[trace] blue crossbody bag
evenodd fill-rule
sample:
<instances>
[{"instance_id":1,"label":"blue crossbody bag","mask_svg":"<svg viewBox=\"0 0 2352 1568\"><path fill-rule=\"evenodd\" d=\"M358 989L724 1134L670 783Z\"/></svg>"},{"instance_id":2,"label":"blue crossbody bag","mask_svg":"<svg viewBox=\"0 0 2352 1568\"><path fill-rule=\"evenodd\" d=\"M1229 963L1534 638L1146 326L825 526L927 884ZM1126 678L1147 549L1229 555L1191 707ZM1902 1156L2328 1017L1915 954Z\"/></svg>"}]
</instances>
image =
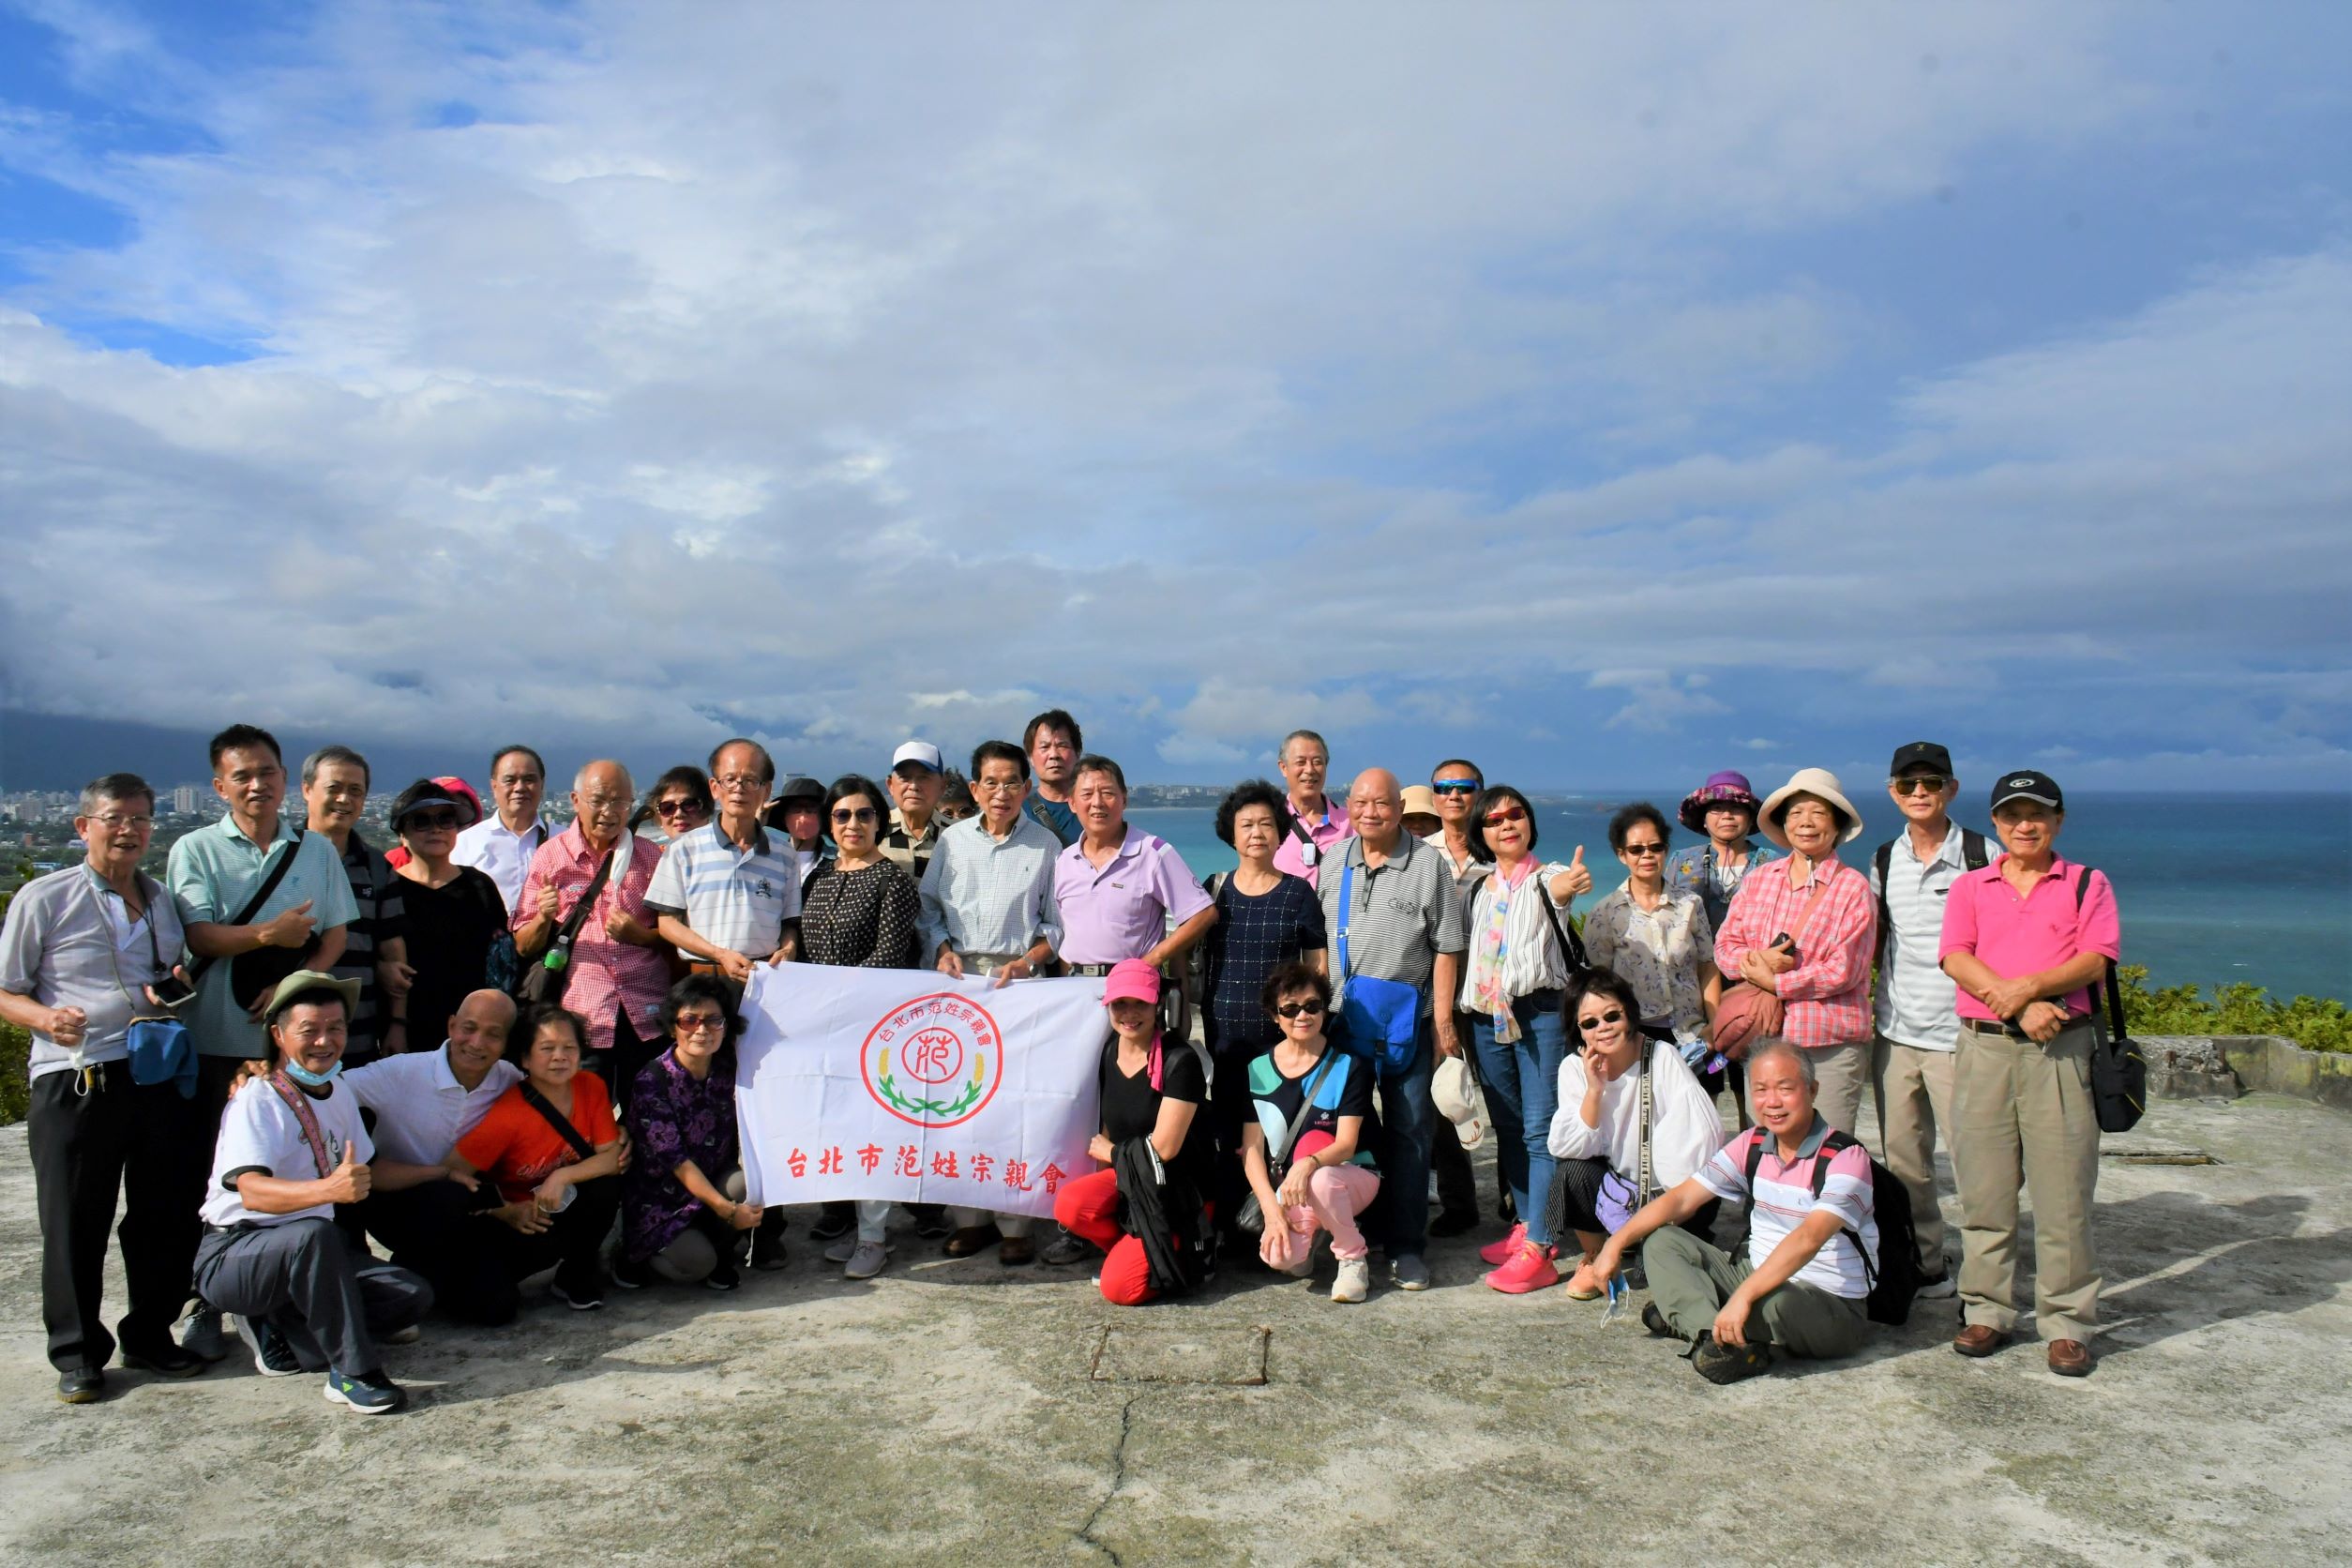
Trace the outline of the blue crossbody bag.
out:
<instances>
[{"instance_id":1,"label":"blue crossbody bag","mask_svg":"<svg viewBox=\"0 0 2352 1568\"><path fill-rule=\"evenodd\" d=\"M183 1099L193 1099L198 1083L198 1063L188 1026L176 1016L149 1013L136 1017L146 1004L143 996L123 983L117 955L114 972L118 988L131 1003L135 1015L127 1028L126 1044L132 1082L143 1087L173 1083ZM156 932L156 903L167 896L158 885L147 889L148 906L146 920L154 969L158 975L170 975L171 970L163 963Z\"/></svg>"},{"instance_id":2,"label":"blue crossbody bag","mask_svg":"<svg viewBox=\"0 0 2352 1568\"><path fill-rule=\"evenodd\" d=\"M1353 866L1349 863L1342 870L1338 933L1340 1045L1351 1054L1367 1060L1380 1077L1396 1077L1410 1070L1417 1060L1420 988L1412 985L1350 973L1349 936L1352 912Z\"/></svg>"}]
</instances>

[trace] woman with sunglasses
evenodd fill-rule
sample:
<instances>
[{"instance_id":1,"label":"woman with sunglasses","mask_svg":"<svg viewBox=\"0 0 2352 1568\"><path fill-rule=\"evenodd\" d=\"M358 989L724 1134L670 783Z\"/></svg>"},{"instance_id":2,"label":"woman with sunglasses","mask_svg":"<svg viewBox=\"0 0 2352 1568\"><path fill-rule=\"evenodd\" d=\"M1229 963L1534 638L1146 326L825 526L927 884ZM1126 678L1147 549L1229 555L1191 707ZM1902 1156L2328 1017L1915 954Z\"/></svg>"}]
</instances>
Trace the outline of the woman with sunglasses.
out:
<instances>
[{"instance_id":1,"label":"woman with sunglasses","mask_svg":"<svg viewBox=\"0 0 2352 1568\"><path fill-rule=\"evenodd\" d=\"M1580 1045L1559 1068L1558 1111L1549 1127L1548 1149L1559 1164L1545 1216L1555 1227L1574 1234L1584 1259L1566 1288L1572 1300L1592 1300L1605 1293L1605 1280L1591 1266L1604 1245L1648 1200L1694 1176L1725 1141L1721 1118L1671 1041L1651 1039L1642 1033L1636 990L1625 978L1603 966L1588 971L1568 988L1567 1009ZM1712 1199L1681 1223L1705 1240L1721 1203Z\"/></svg>"},{"instance_id":2,"label":"woman with sunglasses","mask_svg":"<svg viewBox=\"0 0 2352 1568\"><path fill-rule=\"evenodd\" d=\"M1481 1249L1481 1258L1494 1266L1484 1281L1493 1289L1517 1295L1555 1284L1555 1246L1544 1203L1553 1174L1547 1139L1555 1105L1555 1084L1568 1048L1560 1009L1562 992L1576 971L1562 942L1571 902L1592 886L1580 846L1570 863L1543 863L1536 858L1537 826L1528 798L1507 784L1484 790L1470 816L1468 841L1472 857L1493 868L1468 896L1469 949L1461 1007L1471 1015L1479 1072L1498 1133L1497 1169L1520 1218L1504 1239Z\"/></svg>"},{"instance_id":3,"label":"woman with sunglasses","mask_svg":"<svg viewBox=\"0 0 2352 1568\"><path fill-rule=\"evenodd\" d=\"M1714 930L1698 894L1669 888L1665 875L1670 835L1663 812L1649 803L1636 803L1617 812L1607 826L1609 844L1628 871L1627 882L1597 901L1581 930L1591 963L1624 977L1640 1000L1640 1022L1672 1032L1694 1068L1710 1054L1704 1045L1723 987L1713 957ZM1711 1096L1722 1083L1725 1067L1699 1078Z\"/></svg>"},{"instance_id":4,"label":"woman with sunglasses","mask_svg":"<svg viewBox=\"0 0 2352 1568\"><path fill-rule=\"evenodd\" d=\"M1267 1266L1300 1278L1311 1274L1317 1231L1328 1232L1337 1271L1330 1300L1360 1304L1368 1295L1368 1245L1356 1222L1380 1191L1380 1176L1371 1149L1379 1140L1372 1075L1364 1060L1330 1048L1325 1033L1333 990L1319 968L1294 961L1275 970L1262 985L1262 1006L1281 1033L1272 1048L1250 1063L1246 1079L1255 1118L1243 1129L1243 1167L1263 1219L1259 1254Z\"/></svg>"},{"instance_id":5,"label":"woman with sunglasses","mask_svg":"<svg viewBox=\"0 0 2352 1568\"><path fill-rule=\"evenodd\" d=\"M715 804L705 773L695 766L684 764L669 769L647 792L640 807L627 823L633 833L651 822L658 827L661 842L672 841L713 820Z\"/></svg>"},{"instance_id":6,"label":"woman with sunglasses","mask_svg":"<svg viewBox=\"0 0 2352 1568\"><path fill-rule=\"evenodd\" d=\"M802 892L801 943L805 962L845 967L904 968L912 951L921 898L912 880L879 847L889 809L882 786L861 776L852 775L837 779L824 795L820 823L837 852L811 871ZM858 1200L855 1234L837 1240L825 1252L826 1260L844 1264L847 1278L868 1279L881 1272L886 1261L887 1200Z\"/></svg>"},{"instance_id":7,"label":"woman with sunglasses","mask_svg":"<svg viewBox=\"0 0 2352 1568\"><path fill-rule=\"evenodd\" d=\"M671 1047L640 1073L631 1095L626 1121L635 1156L623 1184L623 1240L611 1272L614 1284L632 1290L660 1279L728 1292L740 1285L738 1269L756 1233L780 1232L783 1215L746 1202L735 1101L736 1066L734 1041L741 1028L731 985L716 975L697 973L679 980L665 998L660 1023ZM783 1257L780 1243L772 1249L779 1267Z\"/></svg>"},{"instance_id":8,"label":"woman with sunglasses","mask_svg":"<svg viewBox=\"0 0 2352 1568\"><path fill-rule=\"evenodd\" d=\"M408 962L415 974L398 1017L405 1023L406 1049L436 1050L446 1037L449 1021L466 996L486 987L488 960L492 944L509 925L505 898L493 879L476 867L454 864L452 858L459 832L479 819L479 805L433 780L418 779L397 796L388 819L407 853L394 870L404 880L403 897Z\"/></svg>"}]
</instances>

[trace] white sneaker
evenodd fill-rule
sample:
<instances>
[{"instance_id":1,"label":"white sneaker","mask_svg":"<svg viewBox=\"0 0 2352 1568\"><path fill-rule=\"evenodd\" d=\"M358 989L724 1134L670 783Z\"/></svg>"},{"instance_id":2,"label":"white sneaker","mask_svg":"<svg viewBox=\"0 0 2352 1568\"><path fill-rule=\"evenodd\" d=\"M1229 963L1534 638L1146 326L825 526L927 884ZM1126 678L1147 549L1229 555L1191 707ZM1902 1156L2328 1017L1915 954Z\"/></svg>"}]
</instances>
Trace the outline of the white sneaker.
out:
<instances>
[{"instance_id":1,"label":"white sneaker","mask_svg":"<svg viewBox=\"0 0 2352 1568\"><path fill-rule=\"evenodd\" d=\"M1944 1272L1933 1276L1922 1276L1915 1292L1915 1299L1928 1300L1951 1298L1956 1295L1956 1281L1948 1266Z\"/></svg>"},{"instance_id":2,"label":"white sneaker","mask_svg":"<svg viewBox=\"0 0 2352 1568\"><path fill-rule=\"evenodd\" d=\"M1362 1303L1367 1299L1369 1275L1368 1264L1365 1259L1339 1259L1337 1266L1337 1274L1330 1293L1330 1299L1335 1303Z\"/></svg>"},{"instance_id":3,"label":"white sneaker","mask_svg":"<svg viewBox=\"0 0 2352 1568\"><path fill-rule=\"evenodd\" d=\"M845 1277L856 1280L869 1279L882 1273L886 1264L887 1251L883 1244L867 1242L857 1244L847 1259L844 1273Z\"/></svg>"}]
</instances>

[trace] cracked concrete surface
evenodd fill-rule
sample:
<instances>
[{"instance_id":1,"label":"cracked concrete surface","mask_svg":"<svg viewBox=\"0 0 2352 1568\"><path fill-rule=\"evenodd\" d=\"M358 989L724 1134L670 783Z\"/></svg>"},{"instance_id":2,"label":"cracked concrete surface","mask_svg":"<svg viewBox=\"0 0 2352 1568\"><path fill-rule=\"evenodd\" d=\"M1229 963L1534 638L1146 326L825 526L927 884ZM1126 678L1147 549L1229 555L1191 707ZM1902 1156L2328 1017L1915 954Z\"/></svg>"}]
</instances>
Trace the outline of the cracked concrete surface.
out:
<instances>
[{"instance_id":1,"label":"cracked concrete surface","mask_svg":"<svg viewBox=\"0 0 2352 1568\"><path fill-rule=\"evenodd\" d=\"M0 1561L208 1564L529 1562L566 1554L619 1562L1120 1562L1850 1560L2175 1563L2342 1560L2351 1514L2352 1116L2259 1095L2224 1106L2164 1104L2112 1148L2209 1153L2218 1166L2103 1163L2098 1220L2108 1289L2101 1368L2084 1382L2051 1378L2029 1344L1979 1364L1949 1353L1950 1304L1931 1304L1851 1362L1711 1389L1631 1319L1610 1326L1558 1290L1510 1300L1478 1288L1472 1250L1493 1229L1432 1249L1439 1288L1416 1297L1383 1289L1352 1308L1287 1280L1227 1278L1206 1299L1123 1311L1103 1305L1083 1273L927 1259L909 1234L880 1280L855 1286L813 1260L796 1224L792 1267L732 1294L652 1289L583 1316L539 1304L513 1329L474 1334L438 1323L389 1362L418 1400L407 1414L363 1420L325 1405L310 1380L263 1380L239 1360L183 1384L116 1371L110 1402L74 1410L53 1404L38 1324L37 1245L23 1128L0 1132ZM1108 1326L1131 1372L1233 1365L1262 1325L1264 1384L1097 1378Z\"/></svg>"}]
</instances>

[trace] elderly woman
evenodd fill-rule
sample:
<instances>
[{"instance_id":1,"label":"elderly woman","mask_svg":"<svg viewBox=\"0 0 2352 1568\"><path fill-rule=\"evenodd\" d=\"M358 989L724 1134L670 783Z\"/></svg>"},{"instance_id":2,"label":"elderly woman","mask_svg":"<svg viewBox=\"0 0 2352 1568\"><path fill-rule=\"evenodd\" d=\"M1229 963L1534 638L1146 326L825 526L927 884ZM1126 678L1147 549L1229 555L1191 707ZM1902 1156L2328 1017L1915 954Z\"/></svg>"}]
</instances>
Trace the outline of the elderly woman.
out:
<instances>
[{"instance_id":1,"label":"elderly woman","mask_svg":"<svg viewBox=\"0 0 2352 1568\"><path fill-rule=\"evenodd\" d=\"M1559 1069L1559 1110L1549 1128L1549 1149L1560 1165L1550 1201L1553 1223L1574 1233L1585 1259L1567 1285L1571 1299L1591 1300L1604 1293L1606 1281L1592 1267L1604 1243L1650 1199L1696 1174L1725 1140L1715 1106L1671 1043L1644 1035L1636 989L1627 979L1603 966L1587 972L1568 988L1567 1010L1581 1044ZM1711 1202L1681 1222L1704 1239L1719 1206Z\"/></svg>"},{"instance_id":2,"label":"elderly woman","mask_svg":"<svg viewBox=\"0 0 2352 1568\"><path fill-rule=\"evenodd\" d=\"M418 779L401 792L393 803L388 822L408 853L395 870L402 879L408 963L415 974L397 1016L406 1022L408 1049L427 1052L439 1048L463 999L487 984L490 952L508 925L508 908L494 880L476 867L458 865L451 859L459 832L479 818L478 803L458 795L440 781Z\"/></svg>"},{"instance_id":3,"label":"elderly woman","mask_svg":"<svg viewBox=\"0 0 2352 1568\"><path fill-rule=\"evenodd\" d=\"M881 836L890 815L882 787L869 778L851 774L837 780L823 795L822 822L837 852L807 877L803 895L801 942L806 962L844 967L904 968L913 948L912 935L920 909L919 892L906 872L881 852ZM826 1261L844 1264L845 1277L862 1280L877 1275L886 1264L888 1200L867 1199L857 1202L855 1234L837 1239L825 1251Z\"/></svg>"},{"instance_id":4,"label":"elderly woman","mask_svg":"<svg viewBox=\"0 0 2352 1568\"><path fill-rule=\"evenodd\" d=\"M1545 1210L1553 1174L1547 1137L1553 1115L1555 1087L1567 1047L1560 1011L1561 994L1576 971L1567 922L1572 899L1592 886L1579 846L1570 863L1543 863L1535 855L1538 835L1532 807L1523 793L1506 784L1484 790L1471 815L1467 842L1473 859L1493 868L1468 895L1468 961L1461 1005L1473 1020L1473 1041L1486 1101L1496 1124L1498 1173L1520 1218L1505 1238L1480 1250L1482 1259L1494 1266L1485 1283L1502 1293L1525 1294L1556 1283L1554 1238Z\"/></svg>"},{"instance_id":5,"label":"elderly woman","mask_svg":"<svg viewBox=\"0 0 2352 1568\"><path fill-rule=\"evenodd\" d=\"M1700 899L1711 929L1721 931L1733 895L1750 871L1779 857L1778 850L1754 843L1758 803L1744 774L1727 770L1714 774L1681 802L1677 815L1683 827L1704 836L1701 842L1671 855L1665 868L1666 882L1672 891L1696 893Z\"/></svg>"},{"instance_id":6,"label":"elderly woman","mask_svg":"<svg viewBox=\"0 0 2352 1568\"><path fill-rule=\"evenodd\" d=\"M1241 1160L1243 1129L1253 1116L1247 1083L1248 1064L1284 1034L1262 1003L1264 983L1276 970L1301 961L1320 972L1325 966L1326 931L1315 886L1274 867L1274 857L1288 832L1283 792L1269 782L1251 779L1227 794L1214 820L1218 837L1237 852L1238 867L1211 884L1217 918L1203 940L1202 1018L1213 1066L1209 1121L1218 1158L1215 1195L1220 1214L1236 1214L1244 1189Z\"/></svg>"},{"instance_id":7,"label":"elderly woman","mask_svg":"<svg viewBox=\"0 0 2352 1568\"><path fill-rule=\"evenodd\" d=\"M661 1022L672 1045L641 1073L627 1115L635 1158L624 1183L623 1243L613 1269L613 1283L625 1289L640 1289L656 1275L676 1284L701 1284L716 1291L734 1290L740 1283L736 1266L757 1235L752 1265L764 1270L785 1266L781 1214L746 1202L736 1117L734 1038L741 1032L731 987L716 975L692 974L677 982L665 1000Z\"/></svg>"},{"instance_id":8,"label":"elderly woman","mask_svg":"<svg viewBox=\"0 0 2352 1568\"><path fill-rule=\"evenodd\" d=\"M554 1264L553 1295L576 1312L603 1306L599 1251L621 1202L618 1179L628 1156L603 1080L580 1068L588 1048L585 1020L562 1007L541 1006L525 1015L508 1039L507 1055L525 1074L458 1143L444 1166L454 1179L474 1187L477 1177L492 1183L502 1202L481 1223L502 1223L511 1233L497 1236L508 1277L520 1281Z\"/></svg>"},{"instance_id":9,"label":"elderly woman","mask_svg":"<svg viewBox=\"0 0 2352 1568\"><path fill-rule=\"evenodd\" d=\"M1877 911L1865 875L1837 861L1837 847L1859 837L1864 826L1834 775L1820 769L1802 769L1763 802L1758 820L1768 838L1790 851L1789 859L1744 880L1716 937L1716 964L1727 980L1754 988L1761 997L1726 994L1724 1007L1743 1004L1779 1012L1779 1024L1763 1037L1786 1039L1807 1052L1817 1079L1818 1110L1832 1127L1851 1136L1869 1073L1873 1023L1870 990Z\"/></svg>"},{"instance_id":10,"label":"elderly woman","mask_svg":"<svg viewBox=\"0 0 2352 1568\"><path fill-rule=\"evenodd\" d=\"M1662 812L1646 802L1620 809L1607 825L1609 844L1627 870L1627 882L1597 902L1584 923L1583 937L1592 964L1624 976L1639 999L1642 1023L1672 1032L1694 1070L1710 1055L1705 1042L1723 983L1713 960L1714 929L1696 893L1668 888L1665 876L1669 832ZM1711 1096L1723 1078L1725 1067L1700 1078Z\"/></svg>"},{"instance_id":11,"label":"elderly woman","mask_svg":"<svg viewBox=\"0 0 2352 1568\"><path fill-rule=\"evenodd\" d=\"M648 792L627 824L633 832L651 822L658 826L661 841L668 843L710 822L716 808L707 776L701 768L683 763L665 772Z\"/></svg>"},{"instance_id":12,"label":"elderly woman","mask_svg":"<svg viewBox=\"0 0 2352 1568\"><path fill-rule=\"evenodd\" d=\"M1371 1148L1378 1138L1372 1073L1362 1060L1331 1048L1325 1033L1333 992L1320 969L1294 963L1274 971L1261 988L1261 1006L1281 1031L1274 1048L1249 1063L1247 1081L1254 1115L1244 1133L1243 1165L1263 1219L1259 1253L1268 1266L1302 1278L1311 1273L1317 1233L1328 1233L1338 1270L1329 1299L1338 1303L1363 1303L1368 1292L1368 1244L1355 1221L1378 1196L1381 1179Z\"/></svg>"}]
</instances>

